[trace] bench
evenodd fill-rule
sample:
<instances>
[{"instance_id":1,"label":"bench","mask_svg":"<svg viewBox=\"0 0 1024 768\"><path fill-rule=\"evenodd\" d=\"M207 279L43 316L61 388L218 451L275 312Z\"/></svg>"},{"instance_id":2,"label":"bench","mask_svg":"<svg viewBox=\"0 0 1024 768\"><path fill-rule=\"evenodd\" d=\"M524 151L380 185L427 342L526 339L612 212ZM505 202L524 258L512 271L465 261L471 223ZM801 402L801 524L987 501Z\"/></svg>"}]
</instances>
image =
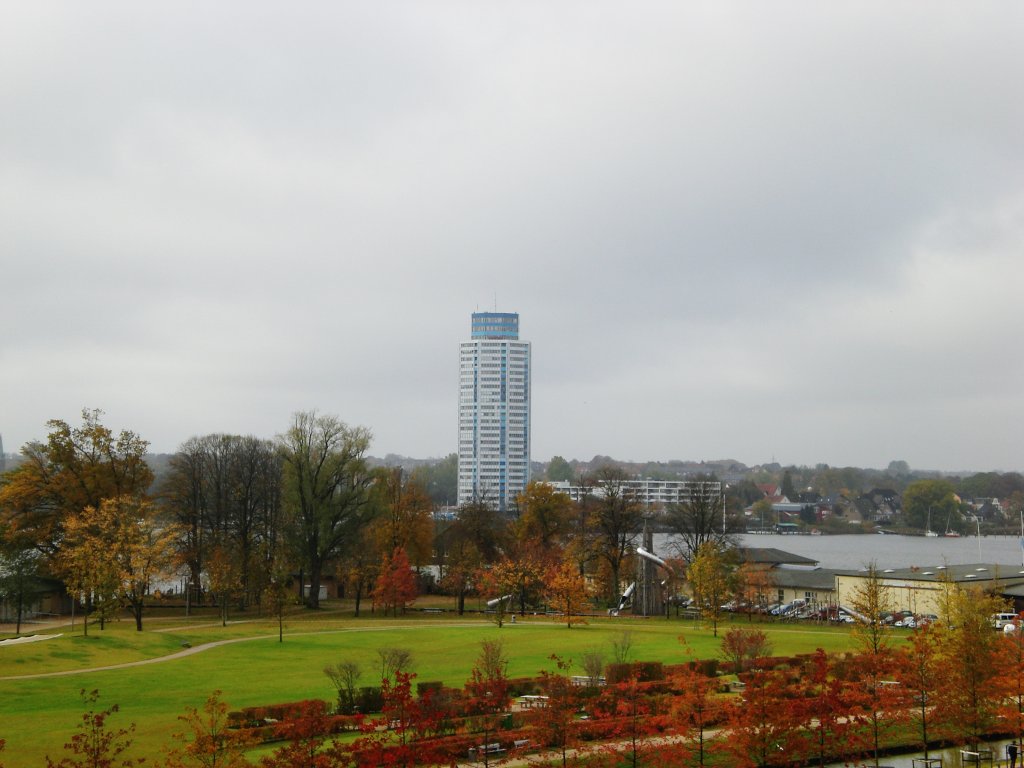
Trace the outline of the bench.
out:
<instances>
[{"instance_id":1,"label":"bench","mask_svg":"<svg viewBox=\"0 0 1024 768\"><path fill-rule=\"evenodd\" d=\"M476 759L477 755L497 755L504 754L505 751L498 742L480 745L476 747L470 747L468 751L468 757L471 759Z\"/></svg>"},{"instance_id":2,"label":"bench","mask_svg":"<svg viewBox=\"0 0 1024 768\"><path fill-rule=\"evenodd\" d=\"M548 696L538 695L524 695L520 697L520 706L525 709L529 709L534 707L538 707L542 708L547 706L548 700Z\"/></svg>"}]
</instances>

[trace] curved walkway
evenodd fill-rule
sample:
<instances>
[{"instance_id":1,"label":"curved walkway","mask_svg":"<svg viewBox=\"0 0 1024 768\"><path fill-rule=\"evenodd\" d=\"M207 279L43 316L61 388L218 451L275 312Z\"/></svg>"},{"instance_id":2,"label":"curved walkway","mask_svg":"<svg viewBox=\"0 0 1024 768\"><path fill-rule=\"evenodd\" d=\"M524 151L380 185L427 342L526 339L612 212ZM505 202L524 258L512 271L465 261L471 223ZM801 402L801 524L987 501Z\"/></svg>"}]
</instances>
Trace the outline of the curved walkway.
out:
<instances>
[{"instance_id":1,"label":"curved walkway","mask_svg":"<svg viewBox=\"0 0 1024 768\"><path fill-rule=\"evenodd\" d=\"M10 681L60 677L123 669L176 660L219 647L232 644L260 640L277 640L277 633L225 639L194 646L166 655L113 665L24 675L0 676L0 681ZM479 626L479 622L461 622L457 623L431 624L399 626L389 625L303 632L285 633L285 637L294 637L361 632L368 632L384 630L392 631L406 629L422 629L434 627L472 627ZM189 628L184 626L181 630Z\"/></svg>"}]
</instances>

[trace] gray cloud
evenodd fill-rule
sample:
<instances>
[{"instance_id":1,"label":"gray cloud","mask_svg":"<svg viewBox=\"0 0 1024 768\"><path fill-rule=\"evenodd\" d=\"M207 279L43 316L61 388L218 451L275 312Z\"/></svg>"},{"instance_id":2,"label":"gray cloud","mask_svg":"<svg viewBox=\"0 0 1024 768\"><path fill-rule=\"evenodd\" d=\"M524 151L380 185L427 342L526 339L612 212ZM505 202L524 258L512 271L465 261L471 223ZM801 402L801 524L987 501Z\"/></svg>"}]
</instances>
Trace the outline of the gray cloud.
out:
<instances>
[{"instance_id":1,"label":"gray cloud","mask_svg":"<svg viewBox=\"0 0 1024 768\"><path fill-rule=\"evenodd\" d=\"M112 425L132 427L165 452L193 434L222 430L271 435L285 428L290 412L315 406L375 430L374 451L440 456L455 448L456 349L475 307L520 311L524 336L534 342L534 455L733 458L882 466L893 457L936 468L1021 468L1015 444L1023 423L1016 290L1022 284L1024 68L1017 38L1024 11L1006 3L819 6L811 3L690 5L403 3L379 5L176 4L172 9L102 2L11 8L0 36L0 232L4 256L0 296L7 324L0 345L0 427L9 447L43 435L47 418L75 419L81 406L104 407Z\"/></svg>"}]
</instances>

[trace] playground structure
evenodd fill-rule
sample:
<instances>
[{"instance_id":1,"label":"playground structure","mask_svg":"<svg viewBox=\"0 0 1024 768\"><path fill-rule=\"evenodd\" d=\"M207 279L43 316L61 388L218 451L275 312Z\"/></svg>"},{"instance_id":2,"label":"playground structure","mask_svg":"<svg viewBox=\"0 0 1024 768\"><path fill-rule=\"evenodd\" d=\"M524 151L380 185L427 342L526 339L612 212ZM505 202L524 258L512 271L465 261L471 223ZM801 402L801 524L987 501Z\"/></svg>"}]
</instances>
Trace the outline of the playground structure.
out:
<instances>
[{"instance_id":1,"label":"playground structure","mask_svg":"<svg viewBox=\"0 0 1024 768\"><path fill-rule=\"evenodd\" d=\"M653 535L645 523L643 534L643 545L636 548L637 578L624 591L617 606L609 611L609 615L618 616L627 606L632 605L632 614L639 616L651 616L663 614L665 607L665 587L668 581L675 576L673 569L664 560L653 553ZM658 566L667 572L668 578L661 581L658 577Z\"/></svg>"}]
</instances>

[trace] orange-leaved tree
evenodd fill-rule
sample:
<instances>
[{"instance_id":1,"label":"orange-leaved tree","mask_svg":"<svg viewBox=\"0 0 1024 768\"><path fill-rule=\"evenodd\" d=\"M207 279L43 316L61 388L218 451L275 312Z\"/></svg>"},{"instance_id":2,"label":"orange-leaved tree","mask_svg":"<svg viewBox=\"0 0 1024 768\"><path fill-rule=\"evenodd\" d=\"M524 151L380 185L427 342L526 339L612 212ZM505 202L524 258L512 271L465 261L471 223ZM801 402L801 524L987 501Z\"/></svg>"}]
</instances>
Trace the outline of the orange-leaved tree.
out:
<instances>
[{"instance_id":1,"label":"orange-leaved tree","mask_svg":"<svg viewBox=\"0 0 1024 768\"><path fill-rule=\"evenodd\" d=\"M949 677L941 646L942 628L936 625L927 624L917 626L905 645L898 646L895 671L896 678L908 691L911 701L911 717L919 737L918 745L925 758L929 757L929 743L948 733L939 718L941 711L936 709L935 703L942 698L944 689L948 683Z\"/></svg>"},{"instance_id":2,"label":"orange-leaved tree","mask_svg":"<svg viewBox=\"0 0 1024 768\"><path fill-rule=\"evenodd\" d=\"M503 716L511 704L510 682L507 676L507 661L502 640L486 639L480 642L481 651L472 669L470 678L465 684L466 698L464 702L471 726L486 748L492 744L501 726ZM483 750L483 761L485 766L489 765L491 759L489 747Z\"/></svg>"},{"instance_id":3,"label":"orange-leaved tree","mask_svg":"<svg viewBox=\"0 0 1024 768\"><path fill-rule=\"evenodd\" d=\"M532 709L529 720L538 734L543 746L553 749L560 756L563 767L568 765L569 749L578 748L579 738L576 716L580 706L580 688L576 686L568 675L572 663L554 655L549 657L556 665L556 672L541 671L540 688L546 698L542 707Z\"/></svg>"},{"instance_id":4,"label":"orange-leaved tree","mask_svg":"<svg viewBox=\"0 0 1024 768\"><path fill-rule=\"evenodd\" d=\"M996 653L998 660L997 665L1003 672L1002 678L1004 694L999 710L999 715L1003 720L1011 725L1010 730L1018 744L1024 741L1024 635L1022 617L1018 616L1013 625L1013 631L1004 631Z\"/></svg>"},{"instance_id":5,"label":"orange-leaved tree","mask_svg":"<svg viewBox=\"0 0 1024 768\"><path fill-rule=\"evenodd\" d=\"M803 740L800 759L809 764L813 759L823 768L829 759L837 759L849 752L854 741L855 721L849 717L851 688L849 682L834 673L832 660L820 647L803 666L795 687L796 699L794 703L801 715Z\"/></svg>"},{"instance_id":6,"label":"orange-leaved tree","mask_svg":"<svg viewBox=\"0 0 1024 768\"><path fill-rule=\"evenodd\" d=\"M401 547L407 554L409 561L418 568L429 563L433 547L434 535L433 506L427 491L416 476L407 477L399 466L376 470L377 480L374 484L371 493L372 500L378 511L372 530L379 552L391 552Z\"/></svg>"},{"instance_id":7,"label":"orange-leaved tree","mask_svg":"<svg viewBox=\"0 0 1024 768\"><path fill-rule=\"evenodd\" d=\"M245 758L245 752L256 743L256 738L247 730L230 727L228 715L229 707L221 698L223 692L216 690L208 697L201 710L194 707L188 707L185 714L177 718L184 723L184 730L174 733L174 738L180 745L175 747L169 752L162 768L246 768L251 765Z\"/></svg>"},{"instance_id":8,"label":"orange-leaved tree","mask_svg":"<svg viewBox=\"0 0 1024 768\"><path fill-rule=\"evenodd\" d=\"M583 613L589 606L590 592L587 582L573 562L567 558L561 565L550 570L546 579L547 587L545 594L550 606L560 612L567 627L571 628L574 624L586 624Z\"/></svg>"},{"instance_id":9,"label":"orange-leaved tree","mask_svg":"<svg viewBox=\"0 0 1024 768\"><path fill-rule=\"evenodd\" d=\"M802 736L802 712L795 704L793 685L785 672L776 670L755 670L740 676L745 686L742 694L725 709L725 725L723 737L716 742L716 748L728 756L729 764L741 768L762 768L789 764Z\"/></svg>"},{"instance_id":10,"label":"orange-leaved tree","mask_svg":"<svg viewBox=\"0 0 1024 768\"><path fill-rule=\"evenodd\" d=\"M704 766L707 756L705 737L709 728L716 722L722 706L714 694L716 682L695 659L683 666L670 678L676 693L672 700L669 717L675 726L686 738L674 743L674 749L682 763Z\"/></svg>"},{"instance_id":11,"label":"orange-leaved tree","mask_svg":"<svg viewBox=\"0 0 1024 768\"><path fill-rule=\"evenodd\" d=\"M119 710L117 703L107 708L97 710L96 705L99 698L98 690L87 691L82 688L80 695L86 708L76 731L63 748L70 754L55 762L47 754L46 759L47 768L131 768L142 761L126 756L133 743L134 723L125 728L111 729L107 723L108 718Z\"/></svg>"},{"instance_id":12,"label":"orange-leaved tree","mask_svg":"<svg viewBox=\"0 0 1024 768\"><path fill-rule=\"evenodd\" d=\"M734 627L729 629L723 636L721 643L721 654L731 665L734 673L738 674L758 659L771 655L772 646L767 636L762 630L751 628Z\"/></svg>"},{"instance_id":13,"label":"orange-leaved tree","mask_svg":"<svg viewBox=\"0 0 1024 768\"><path fill-rule=\"evenodd\" d=\"M404 548L398 547L393 550L390 556L385 558L381 565L371 596L374 604L382 606L386 617L389 611L396 617L400 608L404 614L406 608L414 602L418 593L415 577Z\"/></svg>"},{"instance_id":14,"label":"orange-leaved tree","mask_svg":"<svg viewBox=\"0 0 1024 768\"><path fill-rule=\"evenodd\" d=\"M328 737L332 729L332 719L325 702L316 700L307 700L300 703L298 711L277 726L274 733L276 738L286 740L286 744L276 749L272 754L261 759L260 765L264 768L332 768L340 764L343 748L334 741L328 744Z\"/></svg>"}]
</instances>

